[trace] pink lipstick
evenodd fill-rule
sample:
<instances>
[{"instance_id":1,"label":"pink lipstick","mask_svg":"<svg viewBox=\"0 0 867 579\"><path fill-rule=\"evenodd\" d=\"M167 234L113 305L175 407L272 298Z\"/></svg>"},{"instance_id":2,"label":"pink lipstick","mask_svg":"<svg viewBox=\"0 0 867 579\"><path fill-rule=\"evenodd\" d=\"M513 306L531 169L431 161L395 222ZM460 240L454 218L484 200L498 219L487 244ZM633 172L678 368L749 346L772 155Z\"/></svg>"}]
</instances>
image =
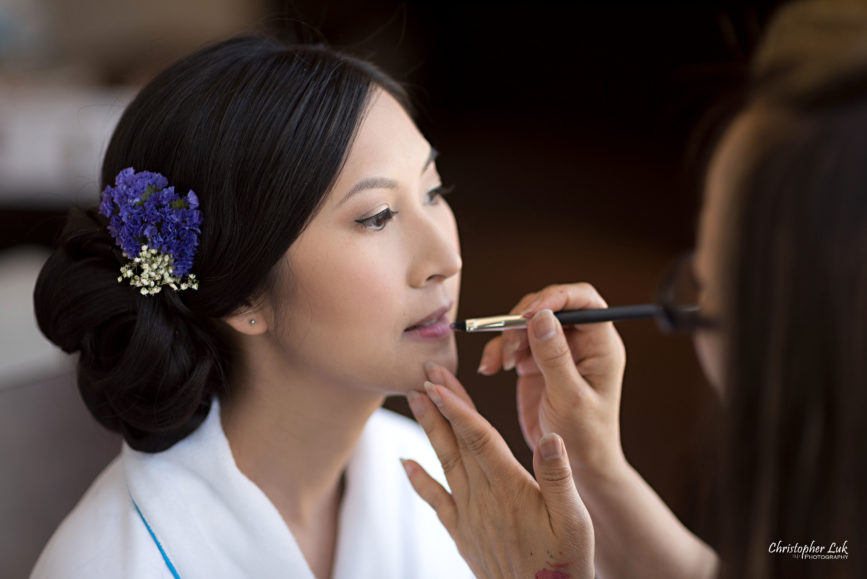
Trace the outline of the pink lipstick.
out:
<instances>
[{"instance_id":1,"label":"pink lipstick","mask_svg":"<svg viewBox=\"0 0 867 579\"><path fill-rule=\"evenodd\" d=\"M420 339L424 340L435 339L441 339L447 337L453 333L451 327L448 315L452 305L448 305L438 309L431 314L407 327L404 331L404 335L413 339Z\"/></svg>"}]
</instances>

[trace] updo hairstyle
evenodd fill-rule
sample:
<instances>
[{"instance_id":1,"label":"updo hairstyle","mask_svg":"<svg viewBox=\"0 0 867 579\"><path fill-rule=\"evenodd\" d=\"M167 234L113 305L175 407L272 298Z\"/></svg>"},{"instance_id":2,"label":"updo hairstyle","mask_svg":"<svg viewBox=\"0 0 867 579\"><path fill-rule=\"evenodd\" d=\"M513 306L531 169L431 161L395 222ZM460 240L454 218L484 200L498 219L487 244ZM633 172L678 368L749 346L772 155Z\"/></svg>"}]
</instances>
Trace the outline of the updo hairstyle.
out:
<instances>
[{"instance_id":1,"label":"updo hairstyle","mask_svg":"<svg viewBox=\"0 0 867 579\"><path fill-rule=\"evenodd\" d=\"M166 288L155 296L144 296L127 282L118 283L119 268L127 261L107 231L107 220L94 210L71 212L56 249L39 274L34 293L35 312L41 332L67 353L79 353L77 376L80 392L91 413L106 428L121 433L131 448L152 453L165 450L197 428L207 415L214 396L225 395L237 356L228 326L221 318L250 306L270 289L278 263L314 214L338 174L374 89L384 90L409 108L403 88L371 64L320 45L288 45L260 37L240 37L207 47L173 64L144 87L124 112L107 148L101 175L101 188L114 183L115 176L127 167L160 173L179 191L194 190L199 197L203 220L200 242L192 270L200 281L199 290L178 292Z\"/></svg>"}]
</instances>

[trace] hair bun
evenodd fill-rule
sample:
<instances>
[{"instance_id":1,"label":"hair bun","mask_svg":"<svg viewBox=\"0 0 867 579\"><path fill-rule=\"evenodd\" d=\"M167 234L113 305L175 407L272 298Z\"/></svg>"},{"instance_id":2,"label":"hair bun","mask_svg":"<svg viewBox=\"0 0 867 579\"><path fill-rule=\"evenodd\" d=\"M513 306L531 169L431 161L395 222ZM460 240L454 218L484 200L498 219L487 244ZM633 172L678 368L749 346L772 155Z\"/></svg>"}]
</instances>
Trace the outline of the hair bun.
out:
<instances>
[{"instance_id":1,"label":"hair bun","mask_svg":"<svg viewBox=\"0 0 867 579\"><path fill-rule=\"evenodd\" d=\"M37 323L45 336L68 354L79 351L87 334L107 323L116 325L126 319L128 323L135 315L134 296L117 282L121 254L95 214L72 210L60 238L58 246L43 266L35 285L34 300Z\"/></svg>"},{"instance_id":2,"label":"hair bun","mask_svg":"<svg viewBox=\"0 0 867 579\"><path fill-rule=\"evenodd\" d=\"M861 0L814 0L793 3L781 9L774 19L753 62L753 74L760 86L762 96L785 101L808 103L833 97L862 96L867 86L867 5Z\"/></svg>"},{"instance_id":3,"label":"hair bun","mask_svg":"<svg viewBox=\"0 0 867 579\"><path fill-rule=\"evenodd\" d=\"M167 291L155 296L141 296L137 289L118 281L119 269L124 258L97 215L74 210L69 217L58 247L42 268L34 292L36 318L41 331L65 352L79 352L78 383L84 401L97 420L111 430L121 433L132 448L152 452L166 449L196 428L206 417L213 396L223 382L223 373L219 360L220 347L213 335L198 327L176 293Z\"/></svg>"}]
</instances>

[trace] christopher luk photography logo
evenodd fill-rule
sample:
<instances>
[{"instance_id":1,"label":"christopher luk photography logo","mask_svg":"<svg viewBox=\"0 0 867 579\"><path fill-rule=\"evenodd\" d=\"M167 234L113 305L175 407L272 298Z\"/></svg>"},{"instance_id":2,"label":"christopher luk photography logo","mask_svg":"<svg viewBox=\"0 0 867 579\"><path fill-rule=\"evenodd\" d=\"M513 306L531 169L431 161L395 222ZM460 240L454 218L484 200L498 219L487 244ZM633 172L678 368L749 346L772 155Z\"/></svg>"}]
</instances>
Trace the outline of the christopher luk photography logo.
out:
<instances>
[{"instance_id":1,"label":"christopher luk photography logo","mask_svg":"<svg viewBox=\"0 0 867 579\"><path fill-rule=\"evenodd\" d=\"M811 540L810 544L794 543L784 544L781 539L770 544L768 550L769 554L778 554L789 555L796 559L817 560L844 560L848 559L848 540L845 540L840 543L836 542L832 542L829 544L816 544L815 540Z\"/></svg>"}]
</instances>

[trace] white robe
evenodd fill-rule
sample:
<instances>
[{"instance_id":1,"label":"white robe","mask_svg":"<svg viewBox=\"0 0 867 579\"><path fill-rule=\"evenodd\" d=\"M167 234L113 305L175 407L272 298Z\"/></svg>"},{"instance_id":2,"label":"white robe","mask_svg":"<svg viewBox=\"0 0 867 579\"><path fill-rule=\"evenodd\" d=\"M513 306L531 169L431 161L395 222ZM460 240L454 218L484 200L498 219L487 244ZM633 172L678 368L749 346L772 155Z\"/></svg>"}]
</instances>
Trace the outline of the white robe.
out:
<instances>
[{"instance_id":1,"label":"white robe","mask_svg":"<svg viewBox=\"0 0 867 579\"><path fill-rule=\"evenodd\" d=\"M219 419L219 409L215 402L207 419L194 433L164 452L153 454L137 452L124 445L121 453L100 475L50 539L33 570L32 578L173 578L170 564L180 578L315 578L288 527L266 495L237 468ZM424 433L413 421L386 410L377 410L369 420L352 455L346 473L346 485L341 507L333 573L333 579L361 579L468 578L473 576L432 509L414 493L399 462L400 457L417 459L433 476L442 479L441 468Z\"/></svg>"}]
</instances>

